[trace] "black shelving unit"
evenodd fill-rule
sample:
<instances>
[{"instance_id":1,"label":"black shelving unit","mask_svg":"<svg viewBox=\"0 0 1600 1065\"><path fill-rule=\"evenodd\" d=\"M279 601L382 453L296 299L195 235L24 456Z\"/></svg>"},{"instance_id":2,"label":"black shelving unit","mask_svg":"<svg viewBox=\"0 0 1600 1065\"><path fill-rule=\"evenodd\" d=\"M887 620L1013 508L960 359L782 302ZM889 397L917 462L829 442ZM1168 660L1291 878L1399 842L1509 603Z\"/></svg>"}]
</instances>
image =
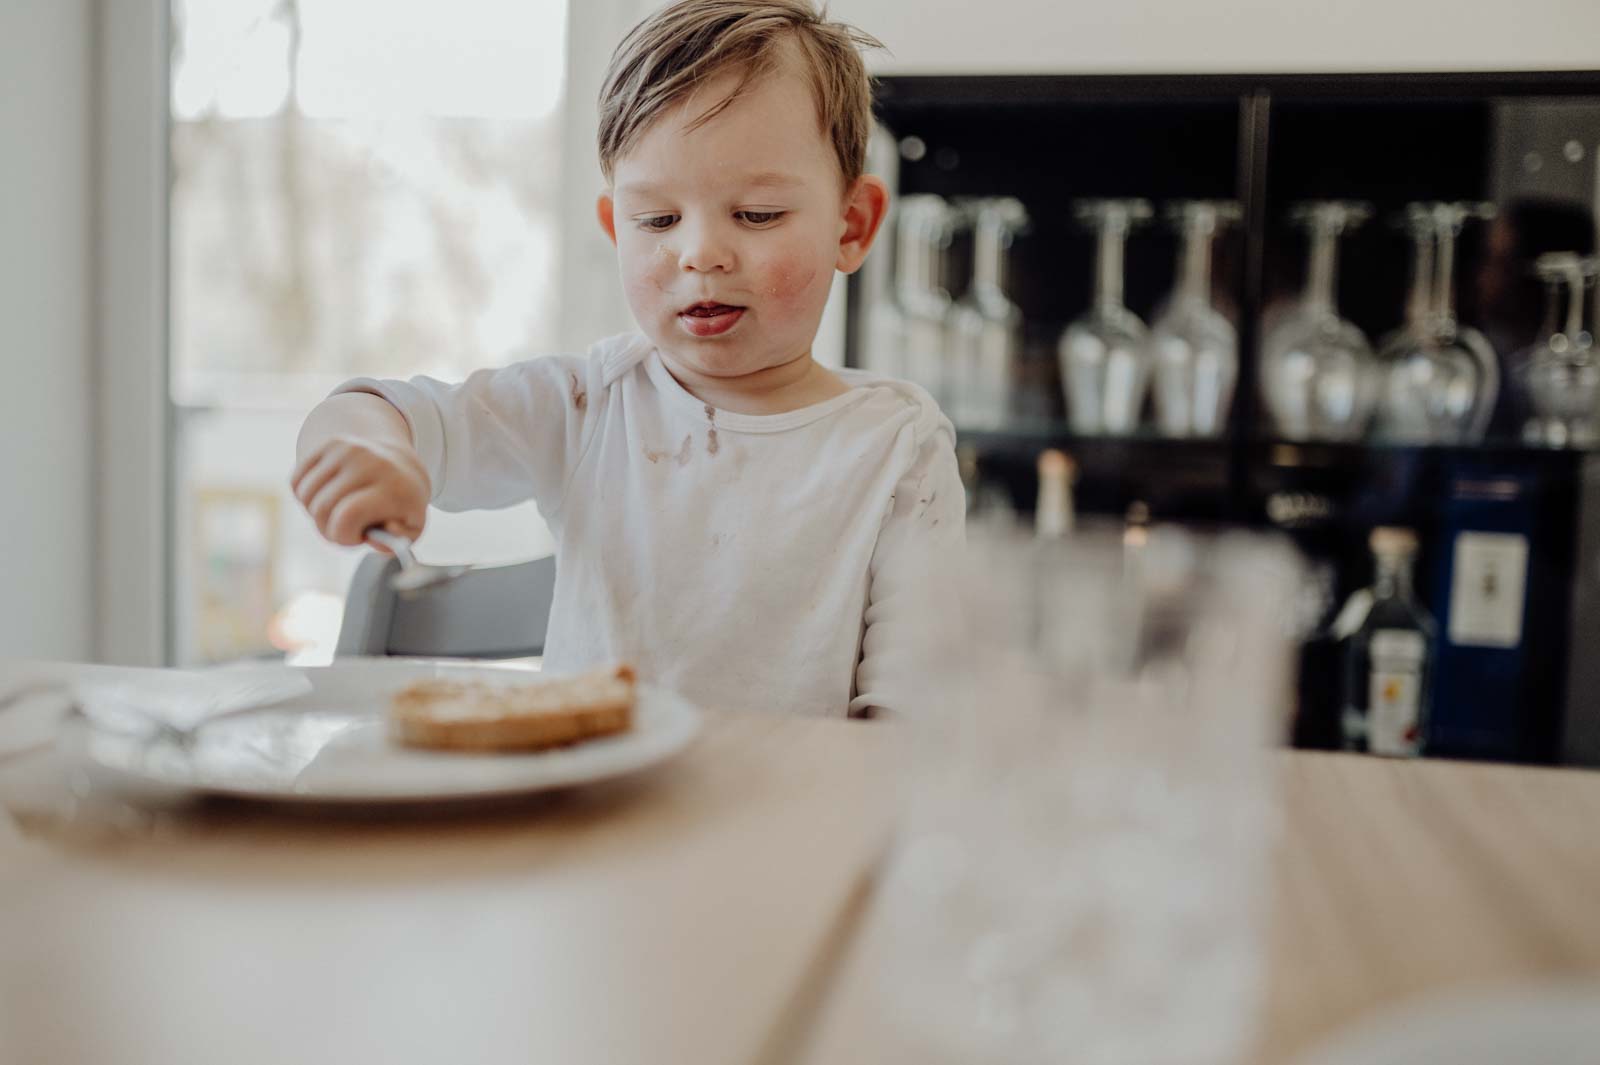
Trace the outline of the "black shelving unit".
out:
<instances>
[{"instance_id":1,"label":"black shelving unit","mask_svg":"<svg viewBox=\"0 0 1600 1065\"><path fill-rule=\"evenodd\" d=\"M1494 104L1508 100L1600 99L1600 71L1447 74L1080 76L894 76L878 81L876 108L880 120L896 137L920 140L924 154L900 163L898 194L1015 195L1027 205L1033 226L1018 245L1015 298L1024 310L1037 401L1045 415L986 432L961 427L963 439L979 448L985 473L1007 484L1024 510L1032 506L1032 456L1045 446L1067 447L1091 481L1120 483L1122 490L1089 490L1079 504L1092 511L1137 498L1175 520L1263 521L1260 471L1273 443L1256 388L1262 312L1297 295L1303 272L1303 242L1283 221L1289 203L1326 196L1372 201L1378 218L1346 238L1341 255L1340 309L1375 339L1401 322L1408 259L1404 237L1380 221L1414 199L1493 199ZM1097 196L1236 199L1244 220L1216 245L1216 290L1239 328L1241 364L1228 431L1219 441L1169 441L1146 435L1116 440L1081 440L1066 430L1053 368L1055 337L1090 300L1092 239L1071 217L1072 200ZM1135 231L1127 252L1126 300L1146 320L1172 283L1176 239L1157 224ZM1469 279L1484 261L1483 233L1468 230L1461 247L1461 317L1485 327L1500 348L1530 339L1537 323L1532 279L1514 278L1525 298L1505 319L1487 322ZM1345 468L1381 463L1404 449L1358 445L1309 448L1308 472L1323 459ZM850 299L847 314L847 360L857 362L862 338L859 297ZM1497 417L1490 453L1518 451L1510 411ZM1206 470L1211 494L1166 489L1166 475L1193 484L1198 467ZM1524 459L1560 471L1569 465L1560 453L1526 449ZM1226 477L1214 477L1219 451L1225 457Z\"/></svg>"},{"instance_id":2,"label":"black shelving unit","mask_svg":"<svg viewBox=\"0 0 1600 1065\"><path fill-rule=\"evenodd\" d=\"M1593 250L1593 159L1580 188L1590 209L1543 194L1561 161L1534 175L1520 131L1548 125L1540 116L1576 114L1594 126L1586 150L1600 146L1600 72L1525 73L1194 76L897 76L879 81L876 106L881 123L903 143L910 137L919 149L899 162L898 194L1016 195L1028 208L1032 229L1014 248L1013 297L1025 313L1029 384L1039 415L983 431L958 426L962 441L977 449L981 476L1005 486L1019 510L1030 511L1036 491L1034 460L1045 446L1066 449L1079 465L1075 502L1082 511L1117 516L1138 501L1158 520L1281 528L1336 570L1338 597L1368 580L1366 534L1377 523L1416 527L1425 544L1419 574L1438 569L1427 545L1449 520L1452 488L1478 475L1512 477L1534 502L1530 626L1530 720L1514 757L1552 761L1565 663L1582 456L1522 446L1516 438L1520 417L1506 384L1489 442L1477 447L1396 447L1373 444L1310 444L1276 440L1258 397L1259 322L1277 306L1295 298L1303 282L1304 242L1284 221L1290 203L1320 197L1371 201L1376 217L1341 244L1340 309L1374 340L1401 323L1408 281L1406 237L1382 221L1412 200L1496 200L1506 221L1492 233L1481 226L1462 235L1457 279L1460 318L1487 333L1503 357L1535 336L1542 296L1516 262L1543 250ZM1096 196L1235 199L1244 220L1216 243L1213 275L1217 296L1239 329L1241 366L1227 433L1217 440L1078 437L1066 427L1054 365L1055 338L1091 299L1092 237L1072 220L1072 201ZM1125 301L1146 322L1174 280L1175 237L1158 224L1133 233L1126 251ZM859 362L864 325L857 277L849 301L847 361ZM1503 248L1508 231L1522 244Z\"/></svg>"}]
</instances>

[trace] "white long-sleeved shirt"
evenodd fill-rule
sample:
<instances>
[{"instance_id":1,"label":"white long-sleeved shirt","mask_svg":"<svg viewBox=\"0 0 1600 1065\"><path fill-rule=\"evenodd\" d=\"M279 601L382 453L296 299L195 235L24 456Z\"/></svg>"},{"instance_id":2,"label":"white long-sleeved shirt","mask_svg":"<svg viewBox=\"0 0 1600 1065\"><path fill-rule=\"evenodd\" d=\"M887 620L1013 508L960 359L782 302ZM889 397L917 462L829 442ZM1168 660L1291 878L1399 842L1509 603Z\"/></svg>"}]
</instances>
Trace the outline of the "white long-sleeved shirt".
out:
<instances>
[{"instance_id":1,"label":"white long-sleeved shirt","mask_svg":"<svg viewBox=\"0 0 1600 1065\"><path fill-rule=\"evenodd\" d=\"M835 715L911 709L929 666L917 636L924 612L938 608L926 591L963 537L964 495L955 460L951 425L924 390L856 369L837 371L851 390L812 407L758 417L716 409L692 396L669 374L651 342L634 333L599 342L584 356L548 356L472 373L465 382L352 380L335 391L379 394L402 412L433 487L432 504L448 511L505 507L533 498L557 541L557 577L545 651L545 668L561 672L621 659L634 665L642 679L673 688L703 706Z\"/></svg>"}]
</instances>

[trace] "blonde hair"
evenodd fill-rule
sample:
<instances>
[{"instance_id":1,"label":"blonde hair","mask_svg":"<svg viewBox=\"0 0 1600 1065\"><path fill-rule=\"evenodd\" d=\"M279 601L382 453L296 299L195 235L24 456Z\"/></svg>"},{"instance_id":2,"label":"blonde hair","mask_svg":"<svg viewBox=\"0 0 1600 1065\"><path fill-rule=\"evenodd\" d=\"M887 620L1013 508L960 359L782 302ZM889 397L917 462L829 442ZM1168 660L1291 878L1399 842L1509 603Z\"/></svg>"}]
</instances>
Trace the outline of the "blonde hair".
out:
<instances>
[{"instance_id":1,"label":"blonde hair","mask_svg":"<svg viewBox=\"0 0 1600 1065\"><path fill-rule=\"evenodd\" d=\"M813 87L820 127L831 139L847 185L862 175L871 123L871 85L859 49L884 47L874 38L846 24L831 21L808 0L680 0L640 21L621 41L613 54L600 94L598 148L601 168L607 182L612 180L616 160L627 152L655 119L704 80L733 66L743 67L743 76L733 92L696 119L690 130L714 118L759 79L780 65L786 41L797 45Z\"/></svg>"}]
</instances>

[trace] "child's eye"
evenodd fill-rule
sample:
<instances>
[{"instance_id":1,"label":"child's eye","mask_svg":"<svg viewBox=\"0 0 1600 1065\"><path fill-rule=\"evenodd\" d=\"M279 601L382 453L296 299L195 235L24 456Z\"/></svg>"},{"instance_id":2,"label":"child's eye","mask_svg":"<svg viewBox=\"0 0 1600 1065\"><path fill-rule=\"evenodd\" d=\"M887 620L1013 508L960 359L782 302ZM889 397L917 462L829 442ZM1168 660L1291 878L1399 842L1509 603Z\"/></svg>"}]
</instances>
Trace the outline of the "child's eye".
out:
<instances>
[{"instance_id":1,"label":"child's eye","mask_svg":"<svg viewBox=\"0 0 1600 1065\"><path fill-rule=\"evenodd\" d=\"M671 214L662 215L650 216L638 219L637 223L641 229L652 231L665 231L678 220L678 216Z\"/></svg>"},{"instance_id":2,"label":"child's eye","mask_svg":"<svg viewBox=\"0 0 1600 1065\"><path fill-rule=\"evenodd\" d=\"M741 210L735 216L751 226L761 227L770 225L781 219L787 212L779 211L763 211Z\"/></svg>"}]
</instances>

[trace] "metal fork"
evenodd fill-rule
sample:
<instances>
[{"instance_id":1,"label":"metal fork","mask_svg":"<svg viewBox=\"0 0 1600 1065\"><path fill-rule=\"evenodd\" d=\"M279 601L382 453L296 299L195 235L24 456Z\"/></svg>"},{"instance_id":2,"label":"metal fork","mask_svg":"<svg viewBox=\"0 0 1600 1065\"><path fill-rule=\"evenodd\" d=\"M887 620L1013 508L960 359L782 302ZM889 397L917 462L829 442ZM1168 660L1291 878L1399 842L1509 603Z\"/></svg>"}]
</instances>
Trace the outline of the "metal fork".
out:
<instances>
[{"instance_id":1,"label":"metal fork","mask_svg":"<svg viewBox=\"0 0 1600 1065\"><path fill-rule=\"evenodd\" d=\"M139 723L136 727L127 727L127 722L115 722L86 710L74 684L63 680L49 680L26 684L0 696L0 711L37 696L54 694L68 697L64 717L83 719L102 732L149 741L165 741L185 751L192 749L199 731L204 727L224 719L251 714L282 701L293 694L275 684L264 689L259 681L252 687L234 688L228 700L238 705L206 713L185 724L175 723L133 701L115 703L117 710Z\"/></svg>"},{"instance_id":2,"label":"metal fork","mask_svg":"<svg viewBox=\"0 0 1600 1065\"><path fill-rule=\"evenodd\" d=\"M463 565L439 566L422 563L416 560L410 539L391 533L379 526L372 526L365 530L364 538L391 551L400 563L400 571L392 576L389 582L391 589L408 599L421 591L450 581L468 571L471 567Z\"/></svg>"},{"instance_id":3,"label":"metal fork","mask_svg":"<svg viewBox=\"0 0 1600 1065\"><path fill-rule=\"evenodd\" d=\"M134 706L126 707L146 726L141 729L113 728L104 721L91 718L77 698L73 697L74 687L67 681L45 681L28 684L0 695L0 712L40 696L54 695L67 697L60 720L84 720L100 731L130 738L171 743L186 751L192 748L195 730L208 722L204 720L188 726L175 725ZM57 741L51 740L12 750L0 751L0 764L49 748ZM246 708L215 715L224 717L254 708Z\"/></svg>"}]
</instances>

